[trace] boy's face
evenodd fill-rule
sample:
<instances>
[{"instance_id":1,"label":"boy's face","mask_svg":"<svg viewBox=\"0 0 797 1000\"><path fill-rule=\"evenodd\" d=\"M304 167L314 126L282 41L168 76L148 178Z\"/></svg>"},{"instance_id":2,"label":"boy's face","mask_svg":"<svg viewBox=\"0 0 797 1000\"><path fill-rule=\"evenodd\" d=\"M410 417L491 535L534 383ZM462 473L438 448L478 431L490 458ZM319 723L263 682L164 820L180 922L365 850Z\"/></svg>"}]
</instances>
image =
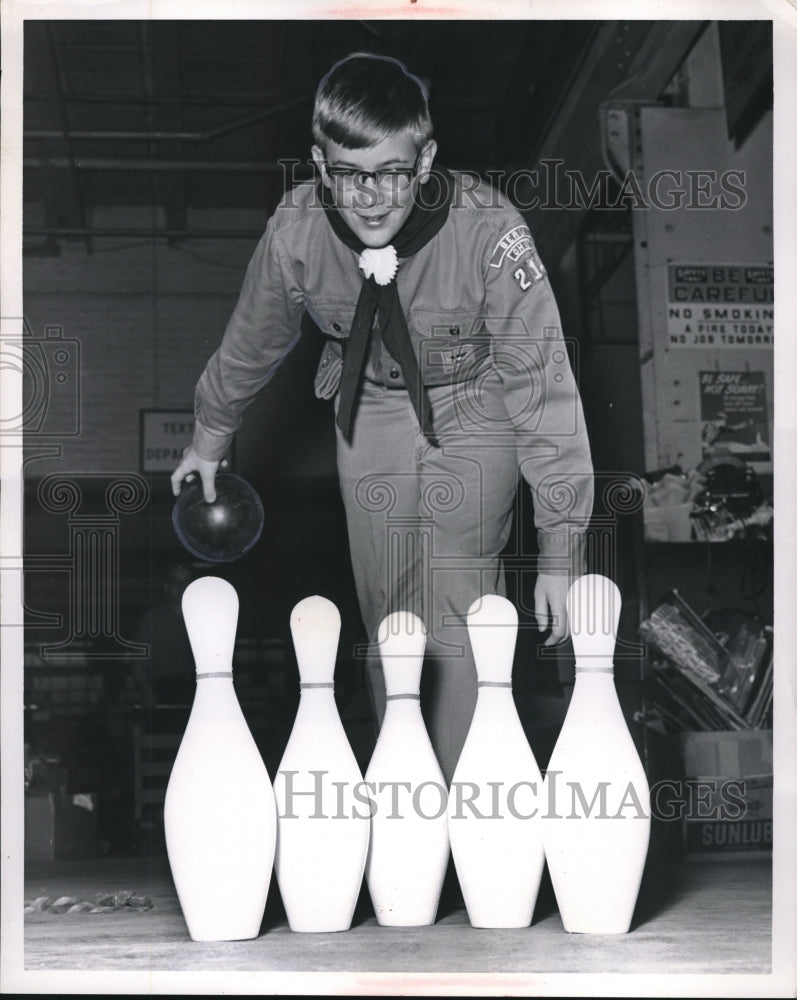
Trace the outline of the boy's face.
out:
<instances>
[{"instance_id":1,"label":"boy's face","mask_svg":"<svg viewBox=\"0 0 797 1000\"><path fill-rule=\"evenodd\" d=\"M376 248L388 245L406 220L413 206L417 185L427 179L436 150L436 143L431 139L420 148L413 134L408 130L387 137L372 147L352 150L328 140L325 151L313 145L312 153L325 185L333 194L336 207L349 227L366 247ZM415 167L415 176L410 180L397 174L382 173L378 184L375 177L366 177L357 172L369 173L410 170ZM335 171L351 171L351 176L335 177Z\"/></svg>"}]
</instances>

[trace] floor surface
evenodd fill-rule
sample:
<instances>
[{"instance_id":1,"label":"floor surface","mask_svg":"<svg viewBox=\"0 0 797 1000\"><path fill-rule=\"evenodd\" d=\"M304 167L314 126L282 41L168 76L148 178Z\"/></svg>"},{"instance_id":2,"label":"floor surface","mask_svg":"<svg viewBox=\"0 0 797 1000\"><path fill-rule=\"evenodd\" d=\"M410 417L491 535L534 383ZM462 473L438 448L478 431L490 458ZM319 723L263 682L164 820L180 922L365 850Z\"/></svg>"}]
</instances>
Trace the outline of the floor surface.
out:
<instances>
[{"instance_id":1,"label":"floor surface","mask_svg":"<svg viewBox=\"0 0 797 1000\"><path fill-rule=\"evenodd\" d=\"M123 906L98 913L26 913L24 924L24 961L26 970L221 970L452 973L729 973L766 974L771 966L771 864L765 859L673 863L647 870L631 932L617 937L565 934L546 875L531 927L517 930L478 930L470 926L460 898L443 901L435 925L421 928L381 928L376 922L367 895L363 893L351 930L334 934L299 934L290 932L273 882L260 936L247 942L195 943L189 938L164 855L51 863L29 863L25 877L25 901L68 896L78 901L90 900L98 894L132 892L149 898L151 909Z\"/></svg>"}]
</instances>

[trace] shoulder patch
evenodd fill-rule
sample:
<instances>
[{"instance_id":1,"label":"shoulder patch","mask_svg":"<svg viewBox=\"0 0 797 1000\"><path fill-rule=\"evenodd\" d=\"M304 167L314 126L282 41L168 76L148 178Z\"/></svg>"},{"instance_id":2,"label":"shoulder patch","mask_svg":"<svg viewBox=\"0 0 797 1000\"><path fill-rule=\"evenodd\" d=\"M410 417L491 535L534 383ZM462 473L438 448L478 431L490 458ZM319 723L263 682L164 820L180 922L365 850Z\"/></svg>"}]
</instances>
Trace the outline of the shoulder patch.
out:
<instances>
[{"instance_id":1,"label":"shoulder patch","mask_svg":"<svg viewBox=\"0 0 797 1000\"><path fill-rule=\"evenodd\" d=\"M527 225L521 224L514 227L502 236L494 248L490 261L489 266L498 269L507 262L510 266L511 273L524 292L546 276L546 271L540 259Z\"/></svg>"},{"instance_id":2,"label":"shoulder patch","mask_svg":"<svg viewBox=\"0 0 797 1000\"><path fill-rule=\"evenodd\" d=\"M512 228L500 238L495 247L490 260L489 266L493 268L500 268L506 259L510 262L515 262L526 252L534 248L529 229L524 223Z\"/></svg>"}]
</instances>

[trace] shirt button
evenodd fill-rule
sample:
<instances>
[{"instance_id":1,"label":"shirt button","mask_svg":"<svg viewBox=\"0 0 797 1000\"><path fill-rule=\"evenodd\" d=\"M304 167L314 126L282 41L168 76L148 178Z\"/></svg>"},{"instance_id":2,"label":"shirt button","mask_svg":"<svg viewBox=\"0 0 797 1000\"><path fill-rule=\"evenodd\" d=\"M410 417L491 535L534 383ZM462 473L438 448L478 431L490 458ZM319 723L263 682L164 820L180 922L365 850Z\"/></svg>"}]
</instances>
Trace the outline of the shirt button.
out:
<instances>
[{"instance_id":1,"label":"shirt button","mask_svg":"<svg viewBox=\"0 0 797 1000\"><path fill-rule=\"evenodd\" d=\"M322 367L327 367L330 362L330 356L328 355L323 358L322 363Z\"/></svg>"},{"instance_id":2,"label":"shirt button","mask_svg":"<svg viewBox=\"0 0 797 1000\"><path fill-rule=\"evenodd\" d=\"M449 328L449 334L453 336L458 336L460 332L460 327L458 326L453 326Z\"/></svg>"},{"instance_id":3,"label":"shirt button","mask_svg":"<svg viewBox=\"0 0 797 1000\"><path fill-rule=\"evenodd\" d=\"M332 323L332 327L334 331L339 332L340 332L342 328L340 323L336 321Z\"/></svg>"},{"instance_id":4,"label":"shirt button","mask_svg":"<svg viewBox=\"0 0 797 1000\"><path fill-rule=\"evenodd\" d=\"M389 374L390 378L394 379L398 379L400 375L400 371L394 367L390 369Z\"/></svg>"}]
</instances>

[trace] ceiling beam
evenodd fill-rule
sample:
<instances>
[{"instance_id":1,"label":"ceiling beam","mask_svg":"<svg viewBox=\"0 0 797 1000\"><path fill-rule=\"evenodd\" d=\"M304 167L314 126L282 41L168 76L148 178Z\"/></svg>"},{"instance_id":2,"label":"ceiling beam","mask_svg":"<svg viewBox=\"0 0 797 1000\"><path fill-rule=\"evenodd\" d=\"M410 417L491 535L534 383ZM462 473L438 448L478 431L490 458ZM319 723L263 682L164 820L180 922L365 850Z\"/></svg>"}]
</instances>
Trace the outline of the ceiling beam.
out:
<instances>
[{"instance_id":1,"label":"ceiling beam","mask_svg":"<svg viewBox=\"0 0 797 1000\"><path fill-rule=\"evenodd\" d=\"M498 125L498 133L501 143L501 162L508 170L528 166L535 154L535 143L556 117L556 112L577 75L583 58L599 29L600 22L538 22L529 28L506 92Z\"/></svg>"},{"instance_id":2,"label":"ceiling beam","mask_svg":"<svg viewBox=\"0 0 797 1000\"><path fill-rule=\"evenodd\" d=\"M556 113L533 139L528 167L538 169L544 160L561 163L562 170L580 174L588 188L599 171L607 169L602 154L602 109L614 101L655 104L690 50L707 25L706 21L616 21L603 23ZM524 213L542 251L553 266L576 237L586 209L577 205L551 203L552 191L540 191L540 205Z\"/></svg>"}]
</instances>

